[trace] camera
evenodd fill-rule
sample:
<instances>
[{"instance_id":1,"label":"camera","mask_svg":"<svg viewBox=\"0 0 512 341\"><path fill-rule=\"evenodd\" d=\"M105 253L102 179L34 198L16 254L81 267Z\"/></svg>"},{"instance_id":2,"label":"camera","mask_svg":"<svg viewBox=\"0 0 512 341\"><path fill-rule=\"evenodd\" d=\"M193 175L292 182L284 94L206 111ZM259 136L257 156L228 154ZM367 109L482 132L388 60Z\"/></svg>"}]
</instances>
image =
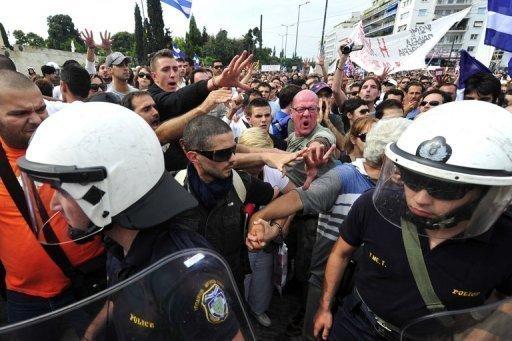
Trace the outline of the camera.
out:
<instances>
[{"instance_id":1,"label":"camera","mask_svg":"<svg viewBox=\"0 0 512 341\"><path fill-rule=\"evenodd\" d=\"M342 54L347 55L354 51L362 50L364 46L362 45L357 45L353 42L349 44L342 47L341 50Z\"/></svg>"}]
</instances>

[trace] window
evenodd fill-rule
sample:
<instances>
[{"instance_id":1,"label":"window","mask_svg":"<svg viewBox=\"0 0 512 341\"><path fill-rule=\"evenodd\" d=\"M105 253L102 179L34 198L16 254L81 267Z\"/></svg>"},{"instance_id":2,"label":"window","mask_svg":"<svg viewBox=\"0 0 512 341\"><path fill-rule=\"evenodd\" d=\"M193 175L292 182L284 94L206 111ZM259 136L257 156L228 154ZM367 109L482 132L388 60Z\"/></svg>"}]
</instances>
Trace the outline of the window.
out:
<instances>
[{"instance_id":1,"label":"window","mask_svg":"<svg viewBox=\"0 0 512 341\"><path fill-rule=\"evenodd\" d=\"M470 52L474 51L475 46L468 46L467 51Z\"/></svg>"},{"instance_id":2,"label":"window","mask_svg":"<svg viewBox=\"0 0 512 341\"><path fill-rule=\"evenodd\" d=\"M427 9L420 9L418 13L418 16L426 16L427 12Z\"/></svg>"},{"instance_id":3,"label":"window","mask_svg":"<svg viewBox=\"0 0 512 341\"><path fill-rule=\"evenodd\" d=\"M479 7L477 10L477 14L485 14L486 12L486 7Z\"/></svg>"},{"instance_id":4,"label":"window","mask_svg":"<svg viewBox=\"0 0 512 341\"><path fill-rule=\"evenodd\" d=\"M475 21L473 27L482 27L483 25L483 21Z\"/></svg>"},{"instance_id":5,"label":"window","mask_svg":"<svg viewBox=\"0 0 512 341\"><path fill-rule=\"evenodd\" d=\"M454 0L448 0L448 4L453 4Z\"/></svg>"},{"instance_id":6,"label":"window","mask_svg":"<svg viewBox=\"0 0 512 341\"><path fill-rule=\"evenodd\" d=\"M410 12L406 12L402 14L401 13L400 19L402 20L408 17L409 13Z\"/></svg>"},{"instance_id":7,"label":"window","mask_svg":"<svg viewBox=\"0 0 512 341\"><path fill-rule=\"evenodd\" d=\"M471 34L470 39L471 40L476 40L478 36L478 34Z\"/></svg>"}]
</instances>

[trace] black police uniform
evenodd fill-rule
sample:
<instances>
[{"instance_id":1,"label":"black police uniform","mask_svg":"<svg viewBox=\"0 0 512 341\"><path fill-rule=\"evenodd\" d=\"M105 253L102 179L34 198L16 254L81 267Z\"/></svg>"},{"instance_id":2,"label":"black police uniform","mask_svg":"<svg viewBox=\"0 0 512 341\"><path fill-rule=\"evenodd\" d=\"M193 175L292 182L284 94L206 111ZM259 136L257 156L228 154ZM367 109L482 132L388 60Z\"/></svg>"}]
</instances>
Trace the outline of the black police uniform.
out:
<instances>
[{"instance_id":1,"label":"black police uniform","mask_svg":"<svg viewBox=\"0 0 512 341\"><path fill-rule=\"evenodd\" d=\"M401 328L407 322L430 313L427 309L418 289L408 262L400 229L386 220L377 212L372 201L373 189L366 192L357 199L340 229L340 237L354 247L363 247L355 278L355 286L359 295L355 293L347 297L334 318L330 339L346 340L379 339L371 326L376 326L375 315L392 325ZM428 238L420 236L420 242L428 272L435 292L448 310L463 309L482 305L494 289L506 295L512 294L512 258L509 251L512 244L512 218L504 214L489 230L481 235L466 239L454 239L446 240L430 250Z\"/></svg>"},{"instance_id":2,"label":"black police uniform","mask_svg":"<svg viewBox=\"0 0 512 341\"><path fill-rule=\"evenodd\" d=\"M113 303L113 323L117 340L225 340L232 339L240 329L231 307L231 294L225 290L225 286L219 274L223 272L218 266L203 262L187 269L182 262L175 262L155 271L117 293L111 299ZM179 228L167 228L163 227L139 231L126 257L122 257L122 249L118 246L111 249L115 256L122 259L120 265L116 267L113 283L123 280L165 257L180 250L197 247L208 248L208 243L200 236L190 231Z\"/></svg>"}]
</instances>

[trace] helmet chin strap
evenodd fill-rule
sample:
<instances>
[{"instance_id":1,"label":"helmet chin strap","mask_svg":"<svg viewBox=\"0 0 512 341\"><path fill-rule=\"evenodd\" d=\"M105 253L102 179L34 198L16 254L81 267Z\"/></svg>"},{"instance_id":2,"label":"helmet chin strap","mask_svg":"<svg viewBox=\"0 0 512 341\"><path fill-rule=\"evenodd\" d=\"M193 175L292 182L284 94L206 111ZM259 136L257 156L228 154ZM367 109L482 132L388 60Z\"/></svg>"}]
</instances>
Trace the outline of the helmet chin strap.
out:
<instances>
[{"instance_id":1,"label":"helmet chin strap","mask_svg":"<svg viewBox=\"0 0 512 341\"><path fill-rule=\"evenodd\" d=\"M417 216L412 213L407 206L405 214L405 218L415 224L419 227L431 230L437 230L443 228L452 228L458 225L460 222L465 221L470 219L472 214L476 208L478 204L479 200L474 201L466 204L458 208L446 215L440 218L436 219L431 219Z\"/></svg>"},{"instance_id":2,"label":"helmet chin strap","mask_svg":"<svg viewBox=\"0 0 512 341\"><path fill-rule=\"evenodd\" d=\"M71 239L77 244L82 245L87 243L93 240L94 236L102 230L102 228L93 224L91 220L86 230L84 230L72 227L73 226L68 226L68 234Z\"/></svg>"}]
</instances>

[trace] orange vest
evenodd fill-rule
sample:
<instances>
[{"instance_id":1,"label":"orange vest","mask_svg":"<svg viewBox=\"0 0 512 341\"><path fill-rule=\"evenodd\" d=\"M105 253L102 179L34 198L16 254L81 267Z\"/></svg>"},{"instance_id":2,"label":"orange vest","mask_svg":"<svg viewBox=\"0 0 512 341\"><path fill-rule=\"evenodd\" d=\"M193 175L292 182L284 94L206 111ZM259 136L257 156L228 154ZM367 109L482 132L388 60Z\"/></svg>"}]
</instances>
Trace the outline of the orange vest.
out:
<instances>
[{"instance_id":1,"label":"orange vest","mask_svg":"<svg viewBox=\"0 0 512 341\"><path fill-rule=\"evenodd\" d=\"M70 285L70 281L47 254L22 216L1 180L0 181L0 259L6 270L6 283L7 289L35 296L47 298L56 296ZM81 245L70 243L60 245L73 265L77 266L99 255L104 251L101 239L97 236L94 241ZM0 140L5 151L10 164L16 175L19 179L20 173L16 163L17 158L25 155L26 150L10 148ZM58 235L65 232L67 226L65 220L60 216L52 220L52 224ZM40 194L48 209L52 193L48 191ZM53 212L47 211L51 217Z\"/></svg>"}]
</instances>

